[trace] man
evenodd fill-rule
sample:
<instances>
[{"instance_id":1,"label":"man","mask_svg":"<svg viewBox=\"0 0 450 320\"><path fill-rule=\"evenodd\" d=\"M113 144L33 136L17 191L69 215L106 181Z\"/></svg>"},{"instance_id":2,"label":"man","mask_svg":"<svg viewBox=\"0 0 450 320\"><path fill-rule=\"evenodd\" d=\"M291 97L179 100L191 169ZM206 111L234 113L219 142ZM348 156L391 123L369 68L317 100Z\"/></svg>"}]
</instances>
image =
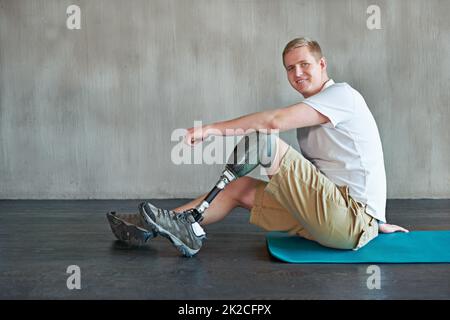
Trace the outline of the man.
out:
<instances>
[{"instance_id":1,"label":"man","mask_svg":"<svg viewBox=\"0 0 450 320\"><path fill-rule=\"evenodd\" d=\"M236 174L214 196L214 202L205 200L206 194L174 210L162 210L148 203L140 204L140 214L126 216L108 215L113 231L119 239L136 243L143 243L157 234L165 235L185 256L192 256L200 250L205 234L197 221L204 225L220 221L237 206L251 210L250 222L270 231L286 231L317 242L325 246L340 249L359 249L377 236L378 232L389 233L398 231L409 232L403 228L385 223L386 183L382 146L375 121L362 96L347 83L336 83L327 75L327 63L317 42L306 38L297 38L287 44L282 55L289 82L293 88L304 96L305 100L291 106L247 115L239 118L187 130L186 141L191 144L202 142L211 132L224 135L230 134L230 130L245 131L252 129L258 132L266 130L286 131L292 129L307 128L305 133L298 136L303 156L277 137L270 136L270 142L263 147L273 150L267 171L270 178L269 183L256 179ZM197 207L204 211L199 220L191 209ZM226 164L235 173L233 164ZM258 152L258 162L264 156ZM262 136L257 133L258 142ZM132 223L130 219L140 220Z\"/></svg>"}]
</instances>

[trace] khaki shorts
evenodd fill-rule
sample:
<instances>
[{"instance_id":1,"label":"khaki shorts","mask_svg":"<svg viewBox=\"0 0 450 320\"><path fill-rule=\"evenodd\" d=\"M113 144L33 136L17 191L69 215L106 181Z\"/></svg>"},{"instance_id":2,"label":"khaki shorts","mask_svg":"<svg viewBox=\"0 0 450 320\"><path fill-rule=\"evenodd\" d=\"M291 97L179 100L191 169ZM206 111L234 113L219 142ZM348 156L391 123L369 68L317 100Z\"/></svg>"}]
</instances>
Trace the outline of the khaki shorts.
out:
<instances>
[{"instance_id":1,"label":"khaki shorts","mask_svg":"<svg viewBox=\"0 0 450 320\"><path fill-rule=\"evenodd\" d=\"M269 231L285 231L317 242L324 246L339 249L351 249L356 250L362 247L378 235L378 223L373 217L366 213L365 206L352 198L349 194L347 186L338 187L324 175L295 149L290 147L281 162L280 169L272 178L269 183L262 181L258 181L254 206L251 211L250 222Z\"/></svg>"}]
</instances>

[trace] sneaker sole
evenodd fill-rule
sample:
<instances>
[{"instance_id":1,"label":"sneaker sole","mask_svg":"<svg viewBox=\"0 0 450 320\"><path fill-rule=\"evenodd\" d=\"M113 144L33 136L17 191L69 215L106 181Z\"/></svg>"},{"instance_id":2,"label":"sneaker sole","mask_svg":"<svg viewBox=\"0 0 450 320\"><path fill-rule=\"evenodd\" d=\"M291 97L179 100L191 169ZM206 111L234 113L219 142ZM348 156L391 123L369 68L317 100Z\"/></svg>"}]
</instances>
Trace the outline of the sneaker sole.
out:
<instances>
[{"instance_id":1,"label":"sneaker sole","mask_svg":"<svg viewBox=\"0 0 450 320\"><path fill-rule=\"evenodd\" d=\"M201 249L198 249L194 250L186 246L181 240L171 233L157 224L157 223L152 220L146 212L143 206L144 205L139 205L140 209L146 222L149 224L153 231L161 235L169 240L183 255L187 257L191 257L195 255Z\"/></svg>"},{"instance_id":2,"label":"sneaker sole","mask_svg":"<svg viewBox=\"0 0 450 320\"><path fill-rule=\"evenodd\" d=\"M141 246L145 244L150 239L158 235L154 233L129 223L119 218L112 212L108 212L106 215L112 231L116 238L121 241L134 246Z\"/></svg>"}]
</instances>

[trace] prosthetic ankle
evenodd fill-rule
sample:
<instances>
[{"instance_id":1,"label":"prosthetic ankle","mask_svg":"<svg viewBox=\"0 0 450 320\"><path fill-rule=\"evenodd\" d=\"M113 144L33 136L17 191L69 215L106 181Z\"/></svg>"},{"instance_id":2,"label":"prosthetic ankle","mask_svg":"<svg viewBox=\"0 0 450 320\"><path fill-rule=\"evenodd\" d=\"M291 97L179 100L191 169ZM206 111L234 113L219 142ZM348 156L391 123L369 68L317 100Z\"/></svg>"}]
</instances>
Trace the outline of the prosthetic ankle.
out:
<instances>
[{"instance_id":1,"label":"prosthetic ankle","mask_svg":"<svg viewBox=\"0 0 450 320\"><path fill-rule=\"evenodd\" d=\"M275 157L277 137L273 134L268 134L261 132L255 132L243 137L235 147L227 162L225 168L216 184L201 203L200 205L195 208L190 210L196 221L199 222L203 219L203 214L217 195L232 181L244 176L248 174L252 171L259 165L266 167L270 167Z\"/></svg>"}]
</instances>

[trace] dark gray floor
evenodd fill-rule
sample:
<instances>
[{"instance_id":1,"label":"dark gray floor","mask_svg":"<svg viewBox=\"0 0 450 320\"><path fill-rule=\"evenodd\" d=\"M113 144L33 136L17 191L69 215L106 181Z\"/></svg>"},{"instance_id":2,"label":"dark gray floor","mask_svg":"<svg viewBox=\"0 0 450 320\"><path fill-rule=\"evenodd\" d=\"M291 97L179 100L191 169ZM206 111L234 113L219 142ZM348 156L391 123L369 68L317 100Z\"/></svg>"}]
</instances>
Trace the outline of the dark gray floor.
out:
<instances>
[{"instance_id":1,"label":"dark gray floor","mask_svg":"<svg viewBox=\"0 0 450 320\"><path fill-rule=\"evenodd\" d=\"M105 217L106 211L129 212L135 211L139 201L0 201L0 299L7 299L450 299L450 264L379 265L381 269L381 290L368 290L367 285L367 265L324 265L317 264L305 265L284 264L271 258L266 249L263 231L247 223L248 213L244 210L236 210L222 222L207 227L208 239L199 254L193 258L184 258L163 238L155 238L148 247L129 248L116 241L110 230ZM388 204L388 218L391 223L400 224L412 230L439 230L450 229L450 200L390 200ZM68 290L66 286L67 275L66 270L69 265L78 265L81 269L81 290ZM155 205L170 208L182 204L183 200L155 200Z\"/></svg>"}]
</instances>

